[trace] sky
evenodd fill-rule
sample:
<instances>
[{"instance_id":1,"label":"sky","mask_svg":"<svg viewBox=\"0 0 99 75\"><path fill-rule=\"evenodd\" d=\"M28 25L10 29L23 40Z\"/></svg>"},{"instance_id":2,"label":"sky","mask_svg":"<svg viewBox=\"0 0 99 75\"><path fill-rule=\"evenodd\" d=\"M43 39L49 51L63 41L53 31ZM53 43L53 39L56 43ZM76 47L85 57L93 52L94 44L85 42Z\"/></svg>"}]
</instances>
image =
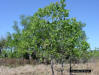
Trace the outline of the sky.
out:
<instances>
[{"instance_id":1,"label":"sky","mask_svg":"<svg viewBox=\"0 0 99 75\"><path fill-rule=\"evenodd\" d=\"M52 2L60 1L58 0L0 0L0 37L5 37L7 34L7 32L11 32L11 33L13 32L13 28L12 28L14 20L15 21L19 21L20 19L20 15L31 16L39 9L37 8L42 8L48 5ZM84 29L86 33L87 37L87 40L90 45L91 49L99 48L99 0L66 0L67 7L65 8L70 10L70 15L68 16L72 17L76 17L77 19L78 20L83 22L86 23L86 27Z\"/></svg>"}]
</instances>

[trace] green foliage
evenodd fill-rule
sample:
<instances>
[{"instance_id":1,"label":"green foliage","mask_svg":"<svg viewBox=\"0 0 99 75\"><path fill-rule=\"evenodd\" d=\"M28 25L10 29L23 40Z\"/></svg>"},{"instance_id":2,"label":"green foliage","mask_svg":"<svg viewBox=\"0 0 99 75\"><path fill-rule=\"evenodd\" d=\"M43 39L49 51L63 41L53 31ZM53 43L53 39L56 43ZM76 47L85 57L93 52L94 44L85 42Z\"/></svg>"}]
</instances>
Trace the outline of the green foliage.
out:
<instances>
[{"instance_id":1,"label":"green foliage","mask_svg":"<svg viewBox=\"0 0 99 75\"><path fill-rule=\"evenodd\" d=\"M7 56L7 51L5 50L4 49L0 55L0 58L5 58L6 54Z\"/></svg>"},{"instance_id":2,"label":"green foliage","mask_svg":"<svg viewBox=\"0 0 99 75\"><path fill-rule=\"evenodd\" d=\"M14 56L12 55L10 56L14 57L22 57L27 53L31 55L34 53L36 53L36 57L37 57L42 60L42 58L45 58L50 60L52 56L55 59L60 59L64 58L64 59L69 56L69 57L73 57L82 58L80 57L85 56L85 58L88 54L89 45L86 41L86 37L85 32L83 29L85 26L85 24L81 22L76 20L76 18L69 18L69 10L65 9L66 3L65 5L65 0L60 0L60 2L52 3L44 8L39 8L37 12L32 16L26 17L25 16L21 16L21 25L23 29L19 29L18 24L19 23L15 22L13 27L15 31L15 33L11 34L8 35L7 40L7 49L10 49L8 50L12 52L10 53L15 53Z\"/></svg>"},{"instance_id":3,"label":"green foliage","mask_svg":"<svg viewBox=\"0 0 99 75\"><path fill-rule=\"evenodd\" d=\"M92 51L92 57L99 57L99 49L96 49Z\"/></svg>"}]
</instances>

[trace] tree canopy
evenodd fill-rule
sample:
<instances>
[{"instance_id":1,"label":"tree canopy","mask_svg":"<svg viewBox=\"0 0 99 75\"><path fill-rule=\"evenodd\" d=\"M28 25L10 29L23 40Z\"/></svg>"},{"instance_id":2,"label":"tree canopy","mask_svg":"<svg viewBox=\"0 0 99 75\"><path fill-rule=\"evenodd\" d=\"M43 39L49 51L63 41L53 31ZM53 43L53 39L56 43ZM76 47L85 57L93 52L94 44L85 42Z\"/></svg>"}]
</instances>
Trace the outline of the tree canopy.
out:
<instances>
[{"instance_id":1,"label":"tree canopy","mask_svg":"<svg viewBox=\"0 0 99 75\"><path fill-rule=\"evenodd\" d=\"M33 55L31 54L35 53L36 57L40 58L51 59L52 56L55 59L60 59L64 58L64 59L68 58L69 59L71 57L80 58L84 56L87 57L88 55L89 44L87 43L86 39L86 35L84 29L83 29L86 25L80 21L77 21L76 18L70 18L69 15L69 10L65 9L66 6L65 1L66 0L60 0L60 2L52 3L49 5L43 8L39 8L37 12L31 16L26 16L28 17L22 16L20 17L21 21L19 25L20 25L19 27L17 22L14 22L14 26L13 27L15 31L14 33L8 35L7 40L7 44L6 42L7 48L7 50L12 51L10 52L15 54L13 55L16 57L23 57L27 52L29 55ZM21 26L22 26L22 29L18 28Z\"/></svg>"}]
</instances>

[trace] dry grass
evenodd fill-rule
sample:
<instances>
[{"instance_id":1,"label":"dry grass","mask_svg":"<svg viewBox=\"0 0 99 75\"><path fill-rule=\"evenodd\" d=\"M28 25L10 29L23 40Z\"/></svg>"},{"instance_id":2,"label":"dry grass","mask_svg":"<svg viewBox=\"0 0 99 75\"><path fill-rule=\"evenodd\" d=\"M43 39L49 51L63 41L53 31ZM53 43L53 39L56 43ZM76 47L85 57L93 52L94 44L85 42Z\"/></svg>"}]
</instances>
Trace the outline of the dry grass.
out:
<instances>
[{"instance_id":1,"label":"dry grass","mask_svg":"<svg viewBox=\"0 0 99 75\"><path fill-rule=\"evenodd\" d=\"M39 65L33 65L35 66L31 65L19 66L20 67L11 68L6 66L5 68L5 66L1 66L0 69L0 75L51 75L51 72L50 65L47 65L41 64ZM88 74L75 74L78 75L99 75L99 62L95 62L97 63L92 63L84 64L74 65L73 69L74 68L78 69L76 68L81 69L87 68L88 70L88 68L92 69L92 73ZM60 66L61 65L55 65L54 67L55 75L60 75L59 69L60 70L61 69ZM64 67L64 75L69 75L69 71L68 73L69 69L69 64L65 64Z\"/></svg>"},{"instance_id":2,"label":"dry grass","mask_svg":"<svg viewBox=\"0 0 99 75\"><path fill-rule=\"evenodd\" d=\"M31 60L31 62L28 60L20 58L22 59L11 58L13 59L4 58L0 58L0 65L15 65L13 66L20 65L31 64L35 64L37 62L35 60Z\"/></svg>"},{"instance_id":3,"label":"dry grass","mask_svg":"<svg viewBox=\"0 0 99 75\"><path fill-rule=\"evenodd\" d=\"M1 64L0 69L0 75L51 75L51 70L50 65L46 65L42 64L33 65L33 62L36 63L36 62L32 61L32 64L30 65L26 65L30 62L26 60L16 59L0 59L0 66ZM93 60L89 63L83 64L76 64L74 65L72 64L73 67L71 68L76 69L90 69L93 71L91 73L87 74L81 73L83 74L79 73L81 74L75 74L78 75L99 75L99 61L97 60L98 61ZM60 73L61 65L57 64L58 65L54 65L54 67L55 75L62 75ZM69 64L65 64L64 67L64 75L69 75ZM6 63L8 66L5 66ZM12 66L13 65L15 66ZM20 65L22 66L19 66Z\"/></svg>"}]
</instances>

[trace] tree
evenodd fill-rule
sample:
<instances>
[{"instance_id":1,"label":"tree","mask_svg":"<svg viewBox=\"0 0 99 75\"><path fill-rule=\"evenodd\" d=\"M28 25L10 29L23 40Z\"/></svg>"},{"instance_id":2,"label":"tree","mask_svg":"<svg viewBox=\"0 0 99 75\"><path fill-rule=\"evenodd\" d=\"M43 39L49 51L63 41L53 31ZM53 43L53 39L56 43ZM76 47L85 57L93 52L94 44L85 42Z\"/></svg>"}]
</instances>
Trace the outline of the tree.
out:
<instances>
[{"instance_id":1,"label":"tree","mask_svg":"<svg viewBox=\"0 0 99 75\"><path fill-rule=\"evenodd\" d=\"M5 47L6 41L6 39L5 38L0 38L0 55L2 51Z\"/></svg>"},{"instance_id":2,"label":"tree","mask_svg":"<svg viewBox=\"0 0 99 75\"><path fill-rule=\"evenodd\" d=\"M16 23L14 27L14 28L16 32L17 33L13 33L12 38L13 44L12 48L17 51L18 54L25 55L23 54L28 53L31 58L32 53L35 53L37 57L41 59L42 58L50 60L51 62L52 75L54 75L53 64L53 59L56 60L60 60L63 68L63 63L66 58L71 60L75 58L79 58L79 59L86 55L86 56L88 55L88 51L89 45L86 40L85 30L84 32L83 28L85 27L85 24L81 22L76 20L76 18L69 18L69 10L65 9L66 3L65 5L65 0L60 0L60 2L52 3L44 8L39 8L39 10L32 16L24 18L26 17L22 16L21 19L21 24L23 27L24 28L20 31ZM62 69L61 74L63 75L63 71Z\"/></svg>"},{"instance_id":3,"label":"tree","mask_svg":"<svg viewBox=\"0 0 99 75\"><path fill-rule=\"evenodd\" d=\"M80 58L86 53L87 55L87 51L89 47L89 45L86 41L86 37L85 32L83 29L84 26L85 28L85 24L76 20L76 18L69 18L69 10L65 9L66 3L65 5L65 0L60 0L60 2L52 3L44 8L40 8L31 18L29 22L30 22L27 27L26 30L23 31L23 33L26 38L25 38L27 45L28 49L26 49L32 51L30 52L36 51L38 56L39 54L48 59L49 58L50 58L52 65L52 74L54 75L53 66L53 59L60 59L61 61L67 57L71 60L75 57L76 58ZM47 53L47 57L46 55L44 56L45 53ZM43 51L43 54L42 53Z\"/></svg>"}]
</instances>

